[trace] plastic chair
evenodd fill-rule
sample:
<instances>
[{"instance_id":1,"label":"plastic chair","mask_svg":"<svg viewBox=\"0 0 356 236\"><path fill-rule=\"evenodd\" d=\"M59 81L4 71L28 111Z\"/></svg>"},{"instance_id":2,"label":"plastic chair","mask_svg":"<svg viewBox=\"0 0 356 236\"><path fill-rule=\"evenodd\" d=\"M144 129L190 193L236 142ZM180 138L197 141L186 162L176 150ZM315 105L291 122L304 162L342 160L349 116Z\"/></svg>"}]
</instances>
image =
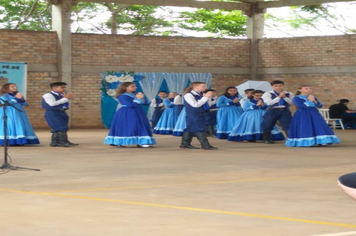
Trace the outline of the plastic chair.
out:
<instances>
[{"instance_id":1,"label":"plastic chair","mask_svg":"<svg viewBox=\"0 0 356 236\"><path fill-rule=\"evenodd\" d=\"M335 128L340 127L344 130L344 126L342 120L343 119L337 118L330 118L329 113L329 109L318 109L320 113L326 122L327 124L331 125L333 129L337 129Z\"/></svg>"}]
</instances>

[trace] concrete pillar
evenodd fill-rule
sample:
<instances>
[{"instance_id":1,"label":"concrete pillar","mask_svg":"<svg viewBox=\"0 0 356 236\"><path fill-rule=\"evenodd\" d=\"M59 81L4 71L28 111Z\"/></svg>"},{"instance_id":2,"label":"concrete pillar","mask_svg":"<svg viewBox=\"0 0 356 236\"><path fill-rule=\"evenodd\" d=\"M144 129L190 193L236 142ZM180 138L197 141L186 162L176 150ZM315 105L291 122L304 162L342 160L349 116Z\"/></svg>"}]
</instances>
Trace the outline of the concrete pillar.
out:
<instances>
[{"instance_id":1,"label":"concrete pillar","mask_svg":"<svg viewBox=\"0 0 356 236\"><path fill-rule=\"evenodd\" d=\"M68 85L68 91L71 87L72 60L71 56L72 46L71 23L71 12L72 0L61 0L58 5L52 5L52 30L57 32L58 37L59 41L58 56L58 65L59 75L62 82L66 82Z\"/></svg>"},{"instance_id":2,"label":"concrete pillar","mask_svg":"<svg viewBox=\"0 0 356 236\"><path fill-rule=\"evenodd\" d=\"M63 0L57 1L52 6L52 30L57 32L59 42L58 53L58 70L61 81L67 83L67 91L71 91L72 77L72 58L71 54L72 50L71 20L71 7L73 3L73 0ZM71 109L67 110L67 114L71 117Z\"/></svg>"},{"instance_id":3,"label":"concrete pillar","mask_svg":"<svg viewBox=\"0 0 356 236\"><path fill-rule=\"evenodd\" d=\"M258 62L258 40L263 38L264 28L264 16L265 10L261 9L257 9L257 5L252 3L251 10L247 15L248 16L247 29L247 35L248 37L251 41L250 52L251 56L250 61L251 59L251 70L250 74L251 76L250 80L256 80L257 78Z\"/></svg>"}]
</instances>

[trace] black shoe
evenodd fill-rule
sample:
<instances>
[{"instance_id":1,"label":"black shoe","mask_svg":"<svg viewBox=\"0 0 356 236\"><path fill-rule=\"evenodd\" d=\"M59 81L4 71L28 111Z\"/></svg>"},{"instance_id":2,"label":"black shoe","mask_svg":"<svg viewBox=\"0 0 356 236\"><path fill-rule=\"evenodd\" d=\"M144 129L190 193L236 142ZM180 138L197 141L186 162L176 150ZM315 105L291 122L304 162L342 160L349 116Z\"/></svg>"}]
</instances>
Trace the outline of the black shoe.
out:
<instances>
[{"instance_id":1,"label":"black shoe","mask_svg":"<svg viewBox=\"0 0 356 236\"><path fill-rule=\"evenodd\" d=\"M201 145L201 148L205 150L214 150L218 148L211 146L206 136L208 135L204 132L199 132L195 134L197 138Z\"/></svg>"},{"instance_id":2,"label":"black shoe","mask_svg":"<svg viewBox=\"0 0 356 236\"><path fill-rule=\"evenodd\" d=\"M271 140L271 131L263 131L263 142L266 144L274 144L274 142L275 141Z\"/></svg>"},{"instance_id":3,"label":"black shoe","mask_svg":"<svg viewBox=\"0 0 356 236\"><path fill-rule=\"evenodd\" d=\"M200 148L192 146L193 145L180 145L180 148L183 149L200 149Z\"/></svg>"},{"instance_id":4,"label":"black shoe","mask_svg":"<svg viewBox=\"0 0 356 236\"><path fill-rule=\"evenodd\" d=\"M78 146L80 144L75 144L70 142L69 140L67 143L72 146Z\"/></svg>"},{"instance_id":5,"label":"black shoe","mask_svg":"<svg viewBox=\"0 0 356 236\"><path fill-rule=\"evenodd\" d=\"M79 145L80 144L75 144L68 141L68 139L67 132L65 131L61 132L56 132L57 136L57 142L60 148L61 147L71 147Z\"/></svg>"},{"instance_id":6,"label":"black shoe","mask_svg":"<svg viewBox=\"0 0 356 236\"><path fill-rule=\"evenodd\" d=\"M110 146L113 146L119 148L125 148L128 146L120 145L110 144Z\"/></svg>"},{"instance_id":7,"label":"black shoe","mask_svg":"<svg viewBox=\"0 0 356 236\"><path fill-rule=\"evenodd\" d=\"M202 149L207 150L217 150L218 148L217 147L209 146L205 148Z\"/></svg>"},{"instance_id":8,"label":"black shoe","mask_svg":"<svg viewBox=\"0 0 356 236\"><path fill-rule=\"evenodd\" d=\"M262 141L266 144L274 144L275 142L274 141L269 139L266 139Z\"/></svg>"}]
</instances>

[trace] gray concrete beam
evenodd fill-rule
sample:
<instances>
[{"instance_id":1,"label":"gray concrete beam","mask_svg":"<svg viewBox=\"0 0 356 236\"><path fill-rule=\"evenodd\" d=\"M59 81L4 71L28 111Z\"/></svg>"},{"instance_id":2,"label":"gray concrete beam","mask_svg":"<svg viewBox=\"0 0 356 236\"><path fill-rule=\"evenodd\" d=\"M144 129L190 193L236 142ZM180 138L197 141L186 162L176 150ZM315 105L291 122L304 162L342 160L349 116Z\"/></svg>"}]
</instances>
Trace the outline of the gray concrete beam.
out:
<instances>
[{"instance_id":1,"label":"gray concrete beam","mask_svg":"<svg viewBox=\"0 0 356 236\"><path fill-rule=\"evenodd\" d=\"M73 65L73 72L78 74L93 73L97 73L99 74L103 72L110 71L125 71L148 72L165 72L170 73L168 72L185 73L202 73L225 74L245 74L245 75L250 73L250 68L232 68L210 67L163 67L129 66L79 66Z\"/></svg>"},{"instance_id":2,"label":"gray concrete beam","mask_svg":"<svg viewBox=\"0 0 356 236\"><path fill-rule=\"evenodd\" d=\"M28 71L33 72L58 72L58 65L56 64L28 64Z\"/></svg>"},{"instance_id":3,"label":"gray concrete beam","mask_svg":"<svg viewBox=\"0 0 356 236\"><path fill-rule=\"evenodd\" d=\"M58 36L59 41L58 54L58 69L59 77L61 81L67 83L67 90L70 91L72 82L72 45L71 22L71 14L72 0L61 0L58 5L52 5L52 30L56 31ZM67 110L67 114L71 117L71 109Z\"/></svg>"},{"instance_id":4,"label":"gray concrete beam","mask_svg":"<svg viewBox=\"0 0 356 236\"><path fill-rule=\"evenodd\" d=\"M84 66L74 65L72 69L73 73L81 74L90 73L97 73L99 74L106 71L124 71L163 72L192 73L202 73L225 74L245 75L250 74L250 68L240 68L232 67L228 68L214 67L156 67L134 66ZM257 75L272 74L314 74L337 73L356 73L356 65L352 65L350 66L325 66L303 67L286 67L264 68L257 68ZM28 72L57 72L57 64L33 64L29 63L28 66Z\"/></svg>"},{"instance_id":5,"label":"gray concrete beam","mask_svg":"<svg viewBox=\"0 0 356 236\"><path fill-rule=\"evenodd\" d=\"M251 10L251 15L247 14L248 18L247 27L247 35L250 40L251 40L250 49L250 57L251 69L250 73L251 77L251 80L256 80L257 71L258 67L258 40L263 38L264 30L264 14L263 10L261 13L260 9L256 8L257 4L253 4Z\"/></svg>"},{"instance_id":6,"label":"gray concrete beam","mask_svg":"<svg viewBox=\"0 0 356 236\"><path fill-rule=\"evenodd\" d=\"M156 67L134 66L73 66L73 72L81 74L86 73L101 73L107 71L125 71L148 72L163 72L192 73L205 73L222 74L226 74L245 75L250 74L250 68L232 68L210 67ZM267 74L315 74L338 73L356 73L356 65L354 66L326 66L304 67L290 67L268 68L257 68L256 74L260 75Z\"/></svg>"},{"instance_id":7,"label":"gray concrete beam","mask_svg":"<svg viewBox=\"0 0 356 236\"><path fill-rule=\"evenodd\" d=\"M281 1L262 2L258 3L258 8L265 8L263 9L270 8L274 8L290 6L297 6L312 5L316 5L325 3L342 2L351 2L355 0L279 0Z\"/></svg>"},{"instance_id":8,"label":"gray concrete beam","mask_svg":"<svg viewBox=\"0 0 356 236\"><path fill-rule=\"evenodd\" d=\"M353 66L325 66L305 67L290 67L270 68L258 68L257 74L261 75L274 74L317 74L348 73L356 73L356 65L351 65Z\"/></svg>"},{"instance_id":9,"label":"gray concrete beam","mask_svg":"<svg viewBox=\"0 0 356 236\"><path fill-rule=\"evenodd\" d=\"M106 3L127 4L159 6L167 6L190 7L197 8L212 9L236 10L249 11L250 7L250 3L243 3L221 2L205 1L183 0L80 0L78 1L85 2Z\"/></svg>"},{"instance_id":10,"label":"gray concrete beam","mask_svg":"<svg viewBox=\"0 0 356 236\"><path fill-rule=\"evenodd\" d=\"M68 85L69 90L71 86L71 77L72 67L71 63L72 59L71 54L72 45L71 24L71 12L72 0L63 0L57 5L52 5L52 29L57 32L58 38L59 39L58 66L59 73L62 81L67 83Z\"/></svg>"}]
</instances>

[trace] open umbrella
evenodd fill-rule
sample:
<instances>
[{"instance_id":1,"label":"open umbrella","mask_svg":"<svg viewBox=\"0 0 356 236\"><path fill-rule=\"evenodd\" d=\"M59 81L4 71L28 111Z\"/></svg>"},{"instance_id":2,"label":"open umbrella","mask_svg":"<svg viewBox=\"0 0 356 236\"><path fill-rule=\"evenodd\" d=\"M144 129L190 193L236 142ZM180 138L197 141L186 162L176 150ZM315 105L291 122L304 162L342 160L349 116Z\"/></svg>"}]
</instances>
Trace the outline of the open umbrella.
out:
<instances>
[{"instance_id":1,"label":"open umbrella","mask_svg":"<svg viewBox=\"0 0 356 236\"><path fill-rule=\"evenodd\" d=\"M269 82L265 81L257 81L249 80L237 86L236 87L238 91L239 94L243 96L245 94L244 90L249 89L253 89L257 90L268 91L273 90Z\"/></svg>"}]
</instances>

